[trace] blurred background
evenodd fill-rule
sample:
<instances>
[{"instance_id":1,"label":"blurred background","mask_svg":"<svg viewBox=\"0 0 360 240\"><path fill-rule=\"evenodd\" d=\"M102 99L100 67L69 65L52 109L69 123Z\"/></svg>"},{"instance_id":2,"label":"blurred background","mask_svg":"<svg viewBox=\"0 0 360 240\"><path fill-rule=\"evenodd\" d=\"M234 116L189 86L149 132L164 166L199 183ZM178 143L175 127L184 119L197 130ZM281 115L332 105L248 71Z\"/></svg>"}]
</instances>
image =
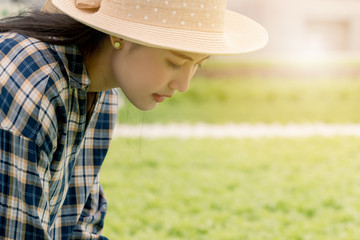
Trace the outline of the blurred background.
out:
<instances>
[{"instance_id":1,"label":"blurred background","mask_svg":"<svg viewBox=\"0 0 360 240\"><path fill-rule=\"evenodd\" d=\"M149 139L140 135L131 138L115 137L103 167L101 180L109 202L109 209L104 234L112 239L147 240L173 239L222 240L256 239L339 240L359 239L360 233L360 143L358 138L349 136L278 137L240 138L171 138ZM307 124L325 124L329 127L360 124L360 0L228 0L228 7L257 21L268 30L270 37L269 45L260 51L231 57L212 57L195 76L187 93L179 94L149 112L138 111L123 97L118 119L120 125L129 124L141 127L150 124L166 125L176 123L194 125L203 123L221 126L229 123L270 126L274 124L300 126ZM4 17L29 8L39 9L44 1L10 1L0 0L0 15Z\"/></svg>"},{"instance_id":2,"label":"blurred background","mask_svg":"<svg viewBox=\"0 0 360 240\"><path fill-rule=\"evenodd\" d=\"M360 5L358 0L347 0L343 1L333 0L306 0L302 1L294 0L274 0L270 1L262 0L236 0L228 2L229 8L242 13L260 22L269 32L271 37L268 46L260 54L268 54L272 57L282 57L293 58L297 60L304 60L304 58L310 58L318 60L334 57L353 57L357 58L360 51L360 17L359 15Z\"/></svg>"}]
</instances>

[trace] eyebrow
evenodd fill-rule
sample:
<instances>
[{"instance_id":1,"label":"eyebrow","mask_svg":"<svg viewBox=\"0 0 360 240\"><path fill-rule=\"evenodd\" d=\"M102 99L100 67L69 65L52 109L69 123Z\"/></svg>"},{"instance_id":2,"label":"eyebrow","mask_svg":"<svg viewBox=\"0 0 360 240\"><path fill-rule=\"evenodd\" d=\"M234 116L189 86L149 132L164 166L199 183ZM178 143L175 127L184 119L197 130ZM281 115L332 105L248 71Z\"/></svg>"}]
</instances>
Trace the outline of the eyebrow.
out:
<instances>
[{"instance_id":1,"label":"eyebrow","mask_svg":"<svg viewBox=\"0 0 360 240\"><path fill-rule=\"evenodd\" d=\"M192 58L182 53L170 50L170 52L174 55L178 57L192 61L194 61ZM202 61L207 59L211 57L209 56L201 60Z\"/></svg>"}]
</instances>

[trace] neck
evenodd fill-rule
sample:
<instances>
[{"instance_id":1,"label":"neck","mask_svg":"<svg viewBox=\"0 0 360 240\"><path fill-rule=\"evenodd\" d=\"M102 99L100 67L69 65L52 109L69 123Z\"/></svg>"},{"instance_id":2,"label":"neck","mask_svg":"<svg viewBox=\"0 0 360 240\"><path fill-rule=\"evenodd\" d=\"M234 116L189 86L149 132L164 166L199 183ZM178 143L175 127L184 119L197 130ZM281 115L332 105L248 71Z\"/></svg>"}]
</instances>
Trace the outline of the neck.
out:
<instances>
[{"instance_id":1,"label":"neck","mask_svg":"<svg viewBox=\"0 0 360 240\"><path fill-rule=\"evenodd\" d=\"M84 59L84 63L86 67L90 80L90 85L88 91L91 92L95 92L106 91L115 87L110 83L112 83L110 75L111 71L111 58L113 49L110 40L105 40L103 44L89 56Z\"/></svg>"}]
</instances>

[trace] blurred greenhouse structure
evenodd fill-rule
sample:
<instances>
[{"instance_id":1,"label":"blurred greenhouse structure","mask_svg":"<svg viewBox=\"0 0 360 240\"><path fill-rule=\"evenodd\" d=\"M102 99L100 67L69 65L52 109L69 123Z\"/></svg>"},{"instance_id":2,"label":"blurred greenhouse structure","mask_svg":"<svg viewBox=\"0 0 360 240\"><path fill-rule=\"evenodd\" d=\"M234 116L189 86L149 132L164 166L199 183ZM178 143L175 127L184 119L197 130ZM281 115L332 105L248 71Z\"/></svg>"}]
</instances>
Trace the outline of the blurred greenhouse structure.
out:
<instances>
[{"instance_id":1,"label":"blurred greenhouse structure","mask_svg":"<svg viewBox=\"0 0 360 240\"><path fill-rule=\"evenodd\" d=\"M30 8L36 10L42 9L41 8L43 4L44 4L45 0L0 0L0 17L6 17L6 16L15 14L20 11L24 9Z\"/></svg>"},{"instance_id":2,"label":"blurred greenhouse structure","mask_svg":"<svg viewBox=\"0 0 360 240\"><path fill-rule=\"evenodd\" d=\"M272 57L290 57L319 59L333 57L357 58L360 54L360 0L348 0L344 1L332 0L235 0L228 0L228 7L254 19L260 23L268 30L270 37L268 46L263 50L255 54L258 55L268 55Z\"/></svg>"}]
</instances>

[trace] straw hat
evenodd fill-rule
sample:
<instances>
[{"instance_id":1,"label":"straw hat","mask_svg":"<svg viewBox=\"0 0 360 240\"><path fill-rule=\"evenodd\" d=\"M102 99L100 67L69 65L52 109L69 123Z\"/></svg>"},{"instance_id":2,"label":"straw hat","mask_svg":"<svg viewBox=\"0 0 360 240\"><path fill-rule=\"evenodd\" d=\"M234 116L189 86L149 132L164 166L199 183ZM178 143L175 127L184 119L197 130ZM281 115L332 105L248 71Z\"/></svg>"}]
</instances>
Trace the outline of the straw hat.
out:
<instances>
[{"instance_id":1,"label":"straw hat","mask_svg":"<svg viewBox=\"0 0 360 240\"><path fill-rule=\"evenodd\" d=\"M66 14L80 22L105 33L147 46L153 47L214 55L221 55L238 54L257 50L265 46L268 40L268 35L265 29L253 20L238 13L226 9L226 0L105 0L48 0L43 10L52 11L54 6L58 11Z\"/></svg>"}]
</instances>

